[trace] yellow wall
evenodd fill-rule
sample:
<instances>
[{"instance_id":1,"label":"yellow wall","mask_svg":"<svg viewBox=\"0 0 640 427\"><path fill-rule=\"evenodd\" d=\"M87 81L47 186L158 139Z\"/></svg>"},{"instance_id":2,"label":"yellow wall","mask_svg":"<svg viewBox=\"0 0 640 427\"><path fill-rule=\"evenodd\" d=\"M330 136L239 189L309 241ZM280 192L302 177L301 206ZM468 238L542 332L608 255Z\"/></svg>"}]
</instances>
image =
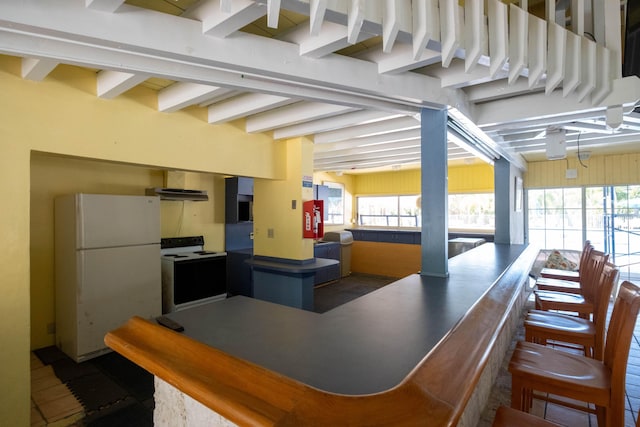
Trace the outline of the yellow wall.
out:
<instances>
[{"instance_id":1,"label":"yellow wall","mask_svg":"<svg viewBox=\"0 0 640 427\"><path fill-rule=\"evenodd\" d=\"M594 156L580 163L576 156L561 160L532 162L528 163L528 169L524 176L524 184L526 188L572 187L598 185L624 185L640 183L640 153L631 153L602 156ZM566 179L566 169L577 169L577 179Z\"/></svg>"},{"instance_id":2,"label":"yellow wall","mask_svg":"<svg viewBox=\"0 0 640 427\"><path fill-rule=\"evenodd\" d=\"M43 230L39 222L50 207L48 197L31 184L51 180L51 192L72 190L63 183L56 185L56 180L68 181L72 175L83 176L83 168L89 176L94 165L81 165L60 177L54 172L56 161L42 166L44 158L33 155L34 163L40 165L32 172L31 163L32 153L37 152L112 162L113 169L102 165L96 168L96 177L87 187L111 190L110 186L99 183L100 177L111 176L115 185L114 191L132 191L126 177L118 177L119 173L130 174L129 178L143 187L159 180L158 169L251 176L269 179L283 179L286 175L286 157L268 135L245 134L240 122L232 125L209 125L206 121L206 109L192 108L182 112L166 114L157 112L157 96L155 91L140 86L113 100L100 99L95 96L96 74L90 71L69 66L59 66L42 82L27 81L20 78L20 59L0 55L0 179L4 184L0 222L0 237L4 252L0 260L0 270L2 274L0 308L4 320L0 328L0 339L3 345L0 355L0 382L3 390L12 390L0 399L0 418L5 425L28 425L30 410L29 359L31 328L30 298L38 310L51 304L52 291L42 282L34 283L34 294L31 298L30 273L51 271L50 259L39 253L48 245L46 236L41 240L35 235ZM34 313L34 336L47 342L46 325L50 312L43 308L44 314ZM185 210L185 220L182 231L190 231L188 220L210 222L212 214L197 210ZM142 166L153 171L134 171L128 168L118 169L123 164ZM203 184L215 189L221 184L199 177ZM214 232L216 225L208 224L207 232ZM31 244L36 257L30 259ZM32 208L30 191L35 193ZM37 209L32 220L31 209ZM85 185L79 178L78 187Z\"/></svg>"},{"instance_id":3,"label":"yellow wall","mask_svg":"<svg viewBox=\"0 0 640 427\"><path fill-rule=\"evenodd\" d=\"M421 190L421 169L406 170L354 175L354 194L359 195L409 194L419 194ZM448 171L448 190L450 194L481 192L494 192L494 173L492 165L484 163L466 166L449 166Z\"/></svg>"},{"instance_id":4,"label":"yellow wall","mask_svg":"<svg viewBox=\"0 0 640 427\"><path fill-rule=\"evenodd\" d=\"M305 138L295 138L277 143L286 149L287 160L287 178L282 180L270 180L258 179L254 180L254 255L268 256L296 260L305 260L313 258L313 239L302 239L302 202L313 199L313 187L303 187L303 178L311 184L313 176L313 143ZM294 210L292 204L293 200L296 205Z\"/></svg>"}]
</instances>

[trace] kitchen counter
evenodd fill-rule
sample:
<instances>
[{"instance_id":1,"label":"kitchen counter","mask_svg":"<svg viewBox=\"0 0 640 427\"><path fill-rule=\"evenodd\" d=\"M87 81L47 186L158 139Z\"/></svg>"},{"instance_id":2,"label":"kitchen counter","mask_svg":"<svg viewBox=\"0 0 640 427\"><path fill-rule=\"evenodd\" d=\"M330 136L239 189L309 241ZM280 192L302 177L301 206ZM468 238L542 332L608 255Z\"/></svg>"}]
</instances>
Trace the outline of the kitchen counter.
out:
<instances>
[{"instance_id":1,"label":"kitchen counter","mask_svg":"<svg viewBox=\"0 0 640 427\"><path fill-rule=\"evenodd\" d=\"M511 339L512 326L522 304L527 274L537 250L520 245L502 245L487 243L450 260L450 278L435 278L412 275L330 311L319 314L243 297L236 297L168 315L184 326L185 332L178 334L140 319L133 319L126 325L106 336L111 347L226 418L236 422L276 425L325 424L340 421L357 426L365 420L378 419L380 424L395 425L401 420L410 425L428 418L438 425L456 425L463 417L478 417L478 409L487 402L478 402L482 393L473 393L476 387L490 387L492 379L480 380L487 375L495 374L494 369L484 369L487 363L498 366Z\"/></svg>"},{"instance_id":2,"label":"kitchen counter","mask_svg":"<svg viewBox=\"0 0 640 427\"><path fill-rule=\"evenodd\" d=\"M505 269L521 254L523 246L515 246L485 244L450 261L450 275L449 279L426 277L414 274L325 313L320 314L240 296L166 315L186 327L184 334L198 341L325 391L348 394L364 394L380 392L397 385L443 337L487 290Z\"/></svg>"}]
</instances>

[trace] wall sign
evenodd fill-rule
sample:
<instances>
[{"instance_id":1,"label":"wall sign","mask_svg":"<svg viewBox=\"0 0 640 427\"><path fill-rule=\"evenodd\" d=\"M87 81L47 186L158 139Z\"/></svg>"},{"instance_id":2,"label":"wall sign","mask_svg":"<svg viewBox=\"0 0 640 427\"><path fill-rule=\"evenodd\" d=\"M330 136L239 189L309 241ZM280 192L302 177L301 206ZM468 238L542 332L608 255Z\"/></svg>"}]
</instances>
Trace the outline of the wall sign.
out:
<instances>
[{"instance_id":1,"label":"wall sign","mask_svg":"<svg viewBox=\"0 0 640 427\"><path fill-rule=\"evenodd\" d=\"M302 187L305 188L312 188L313 186L313 180L312 176L303 176L302 179Z\"/></svg>"}]
</instances>

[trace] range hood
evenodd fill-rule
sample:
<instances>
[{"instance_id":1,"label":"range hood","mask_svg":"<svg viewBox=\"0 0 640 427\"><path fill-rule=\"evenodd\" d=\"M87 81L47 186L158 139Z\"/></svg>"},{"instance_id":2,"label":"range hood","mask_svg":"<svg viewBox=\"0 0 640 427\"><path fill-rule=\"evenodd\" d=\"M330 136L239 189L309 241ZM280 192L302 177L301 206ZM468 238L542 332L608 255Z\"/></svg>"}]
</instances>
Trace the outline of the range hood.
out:
<instances>
[{"instance_id":1,"label":"range hood","mask_svg":"<svg viewBox=\"0 0 640 427\"><path fill-rule=\"evenodd\" d=\"M145 192L146 195L155 196L159 196L161 200L182 201L208 201L208 196L207 191L201 190L193 190L173 188L147 188Z\"/></svg>"}]
</instances>

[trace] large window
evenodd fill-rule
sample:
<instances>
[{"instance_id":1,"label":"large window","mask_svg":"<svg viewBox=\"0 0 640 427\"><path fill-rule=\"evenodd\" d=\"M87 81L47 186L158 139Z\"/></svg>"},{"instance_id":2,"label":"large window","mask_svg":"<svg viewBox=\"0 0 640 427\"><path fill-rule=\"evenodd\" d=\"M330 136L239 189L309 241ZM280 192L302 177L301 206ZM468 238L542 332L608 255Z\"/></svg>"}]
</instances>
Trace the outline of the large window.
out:
<instances>
[{"instance_id":1,"label":"large window","mask_svg":"<svg viewBox=\"0 0 640 427\"><path fill-rule=\"evenodd\" d=\"M571 249L582 249L582 190L578 188L560 188L554 189L528 190L528 208L529 242L542 248Z\"/></svg>"},{"instance_id":2,"label":"large window","mask_svg":"<svg viewBox=\"0 0 640 427\"><path fill-rule=\"evenodd\" d=\"M450 194L448 197L448 225L450 229L468 229L493 230L495 227L495 198L493 193L477 193L473 194Z\"/></svg>"},{"instance_id":3,"label":"large window","mask_svg":"<svg viewBox=\"0 0 640 427\"><path fill-rule=\"evenodd\" d=\"M541 248L552 249L581 249L585 240L590 240L595 248L610 254L610 260L620 268L621 279L636 280L640 277L640 186L630 186L569 188L547 189L532 189L528 191L528 216L529 242Z\"/></svg>"},{"instance_id":4,"label":"large window","mask_svg":"<svg viewBox=\"0 0 640 427\"><path fill-rule=\"evenodd\" d=\"M367 226L381 226L404 227L420 227L421 223L420 198L418 195L399 196L361 196L357 198L358 225Z\"/></svg>"},{"instance_id":5,"label":"large window","mask_svg":"<svg viewBox=\"0 0 640 427\"><path fill-rule=\"evenodd\" d=\"M421 227L421 199L419 195L390 195L388 196L361 196L357 198L358 225L368 226ZM494 229L495 210L493 193L482 193L478 194L450 194L448 199L449 223L449 228L458 229L469 229L490 230Z\"/></svg>"}]
</instances>

